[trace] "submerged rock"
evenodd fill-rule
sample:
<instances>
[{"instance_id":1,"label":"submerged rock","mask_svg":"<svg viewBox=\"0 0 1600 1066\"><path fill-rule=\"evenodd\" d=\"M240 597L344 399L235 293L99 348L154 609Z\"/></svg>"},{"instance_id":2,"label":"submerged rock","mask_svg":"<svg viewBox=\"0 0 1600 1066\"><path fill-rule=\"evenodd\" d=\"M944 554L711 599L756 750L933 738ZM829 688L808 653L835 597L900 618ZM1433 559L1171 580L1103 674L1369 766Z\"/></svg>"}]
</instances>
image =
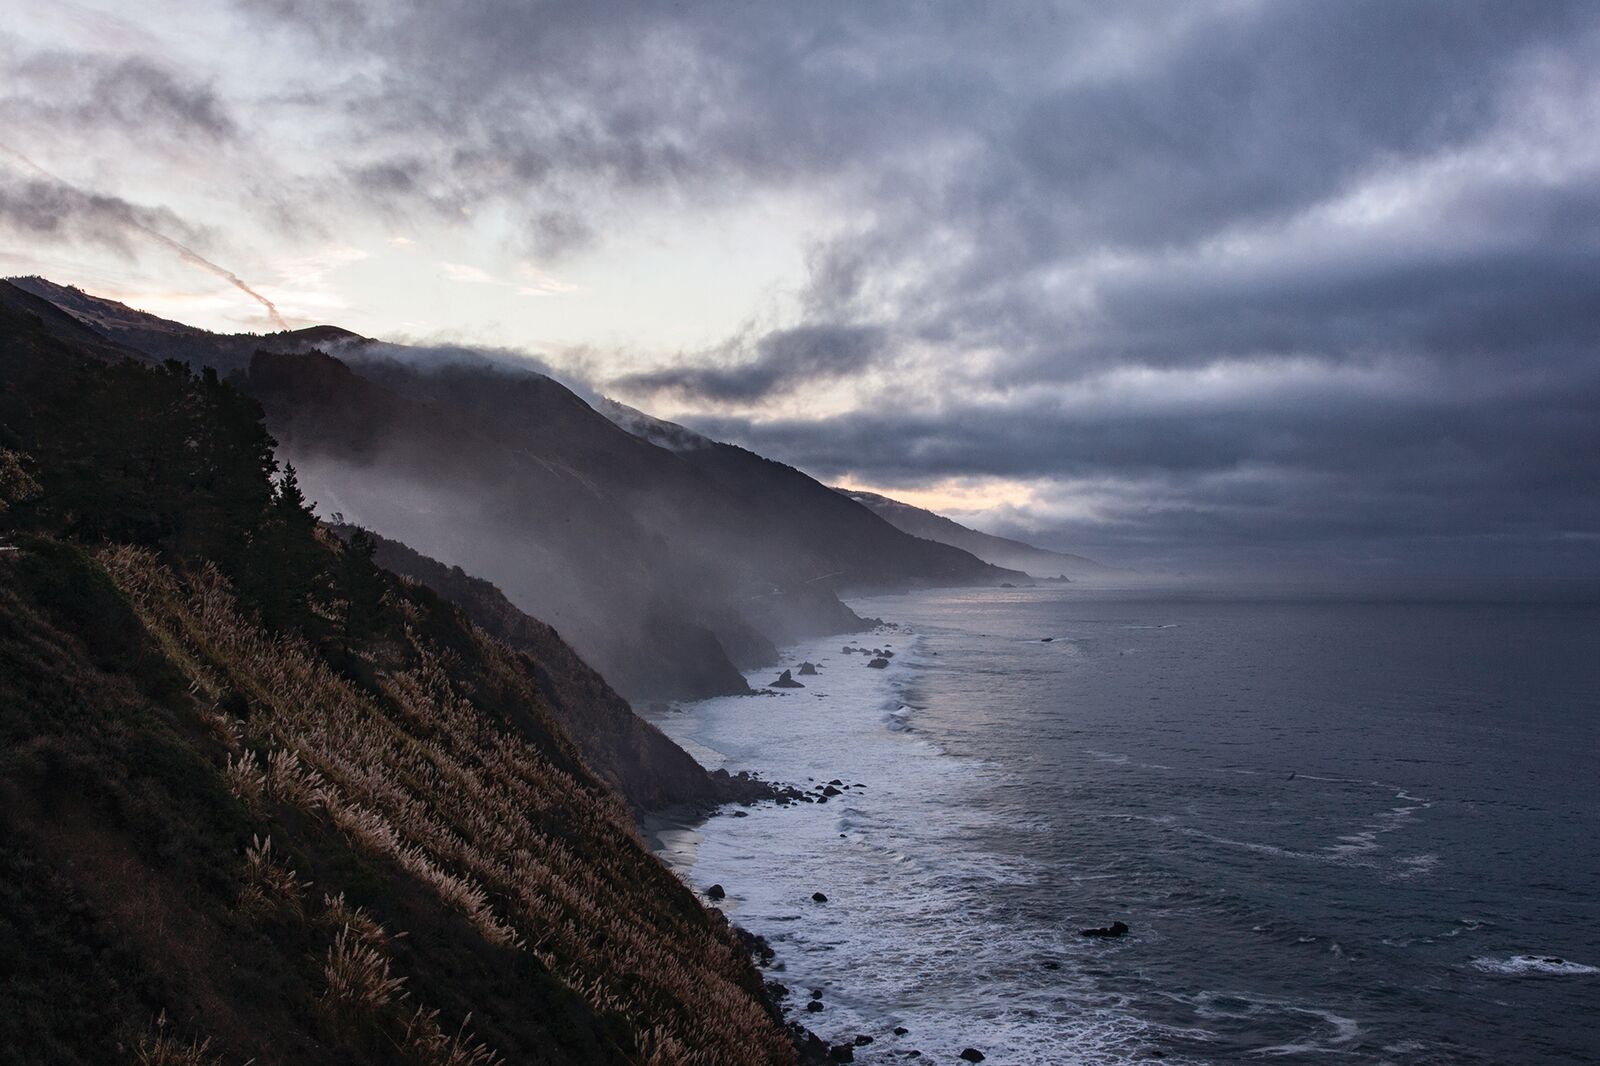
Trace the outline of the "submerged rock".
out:
<instances>
[{"instance_id":1,"label":"submerged rock","mask_svg":"<svg viewBox=\"0 0 1600 1066\"><path fill-rule=\"evenodd\" d=\"M1121 921L1116 921L1107 927L1081 929L1080 933L1084 936L1110 938L1120 937L1128 933L1131 928Z\"/></svg>"},{"instance_id":2,"label":"submerged rock","mask_svg":"<svg viewBox=\"0 0 1600 1066\"><path fill-rule=\"evenodd\" d=\"M790 670L785 669L771 685L775 688L804 688L804 685L793 678Z\"/></svg>"}]
</instances>

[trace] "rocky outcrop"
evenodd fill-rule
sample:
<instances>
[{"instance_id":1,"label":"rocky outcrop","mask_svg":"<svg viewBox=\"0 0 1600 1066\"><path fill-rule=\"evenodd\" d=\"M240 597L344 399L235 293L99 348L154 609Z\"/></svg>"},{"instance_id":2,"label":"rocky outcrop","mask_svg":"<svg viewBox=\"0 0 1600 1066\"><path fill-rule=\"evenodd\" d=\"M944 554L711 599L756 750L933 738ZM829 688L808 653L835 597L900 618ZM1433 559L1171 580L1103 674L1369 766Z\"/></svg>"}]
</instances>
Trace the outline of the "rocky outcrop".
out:
<instances>
[{"instance_id":1,"label":"rocky outcrop","mask_svg":"<svg viewBox=\"0 0 1600 1066\"><path fill-rule=\"evenodd\" d=\"M1130 930L1129 926L1119 920L1106 927L1080 929L1080 934L1087 937L1106 938L1116 938L1126 935Z\"/></svg>"}]
</instances>

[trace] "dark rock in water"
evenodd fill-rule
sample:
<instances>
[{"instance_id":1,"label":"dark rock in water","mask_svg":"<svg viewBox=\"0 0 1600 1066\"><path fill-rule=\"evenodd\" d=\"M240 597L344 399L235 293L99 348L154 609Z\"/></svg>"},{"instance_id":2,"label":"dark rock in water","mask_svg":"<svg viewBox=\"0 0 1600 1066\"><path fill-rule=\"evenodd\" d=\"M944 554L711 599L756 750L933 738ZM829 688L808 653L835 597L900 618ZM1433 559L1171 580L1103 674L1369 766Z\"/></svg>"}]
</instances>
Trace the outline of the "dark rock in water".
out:
<instances>
[{"instance_id":1,"label":"dark rock in water","mask_svg":"<svg viewBox=\"0 0 1600 1066\"><path fill-rule=\"evenodd\" d=\"M889 664L889 660L880 656L871 660L867 665L871 668L876 668L881 669L886 668Z\"/></svg>"},{"instance_id":2,"label":"dark rock in water","mask_svg":"<svg viewBox=\"0 0 1600 1066\"><path fill-rule=\"evenodd\" d=\"M871 651L874 656L881 657L884 655L884 650L880 648L875 648Z\"/></svg>"},{"instance_id":3,"label":"dark rock in water","mask_svg":"<svg viewBox=\"0 0 1600 1066\"><path fill-rule=\"evenodd\" d=\"M985 1055L976 1049L972 1048L966 1048L960 1053L959 1057L966 1061L975 1063L984 1061Z\"/></svg>"},{"instance_id":4,"label":"dark rock in water","mask_svg":"<svg viewBox=\"0 0 1600 1066\"><path fill-rule=\"evenodd\" d=\"M1003 589L1013 589L1017 587L1014 583L1005 582L1007 583L1001 583L999 587Z\"/></svg>"},{"instance_id":5,"label":"dark rock in water","mask_svg":"<svg viewBox=\"0 0 1600 1066\"><path fill-rule=\"evenodd\" d=\"M874 1042L874 1038L869 1035L857 1035L854 1040L855 1046L860 1047L869 1045Z\"/></svg>"},{"instance_id":6,"label":"dark rock in water","mask_svg":"<svg viewBox=\"0 0 1600 1066\"><path fill-rule=\"evenodd\" d=\"M907 1058L919 1058L923 1054L918 1050L911 1050L905 1053Z\"/></svg>"},{"instance_id":7,"label":"dark rock in water","mask_svg":"<svg viewBox=\"0 0 1600 1066\"><path fill-rule=\"evenodd\" d=\"M1056 638L1050 637L1044 637L1046 638L1041 638L1041 642L1048 643L1052 642Z\"/></svg>"},{"instance_id":8,"label":"dark rock in water","mask_svg":"<svg viewBox=\"0 0 1600 1066\"><path fill-rule=\"evenodd\" d=\"M786 669L779 676L771 685L775 688L805 688L803 684L794 680L792 676L791 671Z\"/></svg>"},{"instance_id":9,"label":"dark rock in water","mask_svg":"<svg viewBox=\"0 0 1600 1066\"><path fill-rule=\"evenodd\" d=\"M813 1013L822 1012L825 1008L822 1002L817 1000L812 1000L807 1005L806 1010Z\"/></svg>"},{"instance_id":10,"label":"dark rock in water","mask_svg":"<svg viewBox=\"0 0 1600 1066\"><path fill-rule=\"evenodd\" d=\"M823 789L823 795L827 797L837 796L842 794L841 790L830 785Z\"/></svg>"},{"instance_id":11,"label":"dark rock in water","mask_svg":"<svg viewBox=\"0 0 1600 1066\"><path fill-rule=\"evenodd\" d=\"M851 646L844 646L840 649L842 654L853 654L858 650Z\"/></svg>"},{"instance_id":12,"label":"dark rock in water","mask_svg":"<svg viewBox=\"0 0 1600 1066\"><path fill-rule=\"evenodd\" d=\"M827 803L829 798L825 795L816 798L814 802L819 803Z\"/></svg>"},{"instance_id":13,"label":"dark rock in water","mask_svg":"<svg viewBox=\"0 0 1600 1066\"><path fill-rule=\"evenodd\" d=\"M1107 927L1084 929L1080 930L1081 935L1092 937L1115 938L1127 934L1130 930L1126 924L1120 921L1116 921Z\"/></svg>"},{"instance_id":14,"label":"dark rock in water","mask_svg":"<svg viewBox=\"0 0 1600 1066\"><path fill-rule=\"evenodd\" d=\"M896 1026L893 1030L894 1035L899 1036L907 1035L909 1031L905 1026Z\"/></svg>"},{"instance_id":15,"label":"dark rock in water","mask_svg":"<svg viewBox=\"0 0 1600 1066\"><path fill-rule=\"evenodd\" d=\"M824 903L828 902L828 898L823 892L814 892L812 897L813 901L820 903Z\"/></svg>"},{"instance_id":16,"label":"dark rock in water","mask_svg":"<svg viewBox=\"0 0 1600 1066\"><path fill-rule=\"evenodd\" d=\"M830 780L827 784L831 786L842 786L843 784L842 780L836 778Z\"/></svg>"},{"instance_id":17,"label":"dark rock in water","mask_svg":"<svg viewBox=\"0 0 1600 1066\"><path fill-rule=\"evenodd\" d=\"M749 817L748 812L744 811L735 811L731 813L733 817L743 818L744 817Z\"/></svg>"},{"instance_id":18,"label":"dark rock in water","mask_svg":"<svg viewBox=\"0 0 1600 1066\"><path fill-rule=\"evenodd\" d=\"M1062 965L1058 962L1053 960L1047 960L1041 964L1044 969L1055 971L1060 969Z\"/></svg>"},{"instance_id":19,"label":"dark rock in water","mask_svg":"<svg viewBox=\"0 0 1600 1066\"><path fill-rule=\"evenodd\" d=\"M719 883L711 885L706 891L706 896L711 899L716 900L720 900L726 898L726 892L722 885Z\"/></svg>"},{"instance_id":20,"label":"dark rock in water","mask_svg":"<svg viewBox=\"0 0 1600 1066\"><path fill-rule=\"evenodd\" d=\"M789 991L788 987L780 982L774 980L770 980L763 983L765 991L769 999L775 1002L785 999L789 996Z\"/></svg>"},{"instance_id":21,"label":"dark rock in water","mask_svg":"<svg viewBox=\"0 0 1600 1066\"><path fill-rule=\"evenodd\" d=\"M798 672L800 676L812 676L818 673L817 667L812 663L808 661L799 665Z\"/></svg>"},{"instance_id":22,"label":"dark rock in water","mask_svg":"<svg viewBox=\"0 0 1600 1066\"><path fill-rule=\"evenodd\" d=\"M810 992L810 999L821 999L823 995L823 989L819 988L813 988Z\"/></svg>"},{"instance_id":23,"label":"dark rock in water","mask_svg":"<svg viewBox=\"0 0 1600 1066\"><path fill-rule=\"evenodd\" d=\"M854 1056L853 1047L848 1044L843 1044L832 1047L829 1052L828 1057L830 1062L836 1062L847 1063L854 1062Z\"/></svg>"}]
</instances>

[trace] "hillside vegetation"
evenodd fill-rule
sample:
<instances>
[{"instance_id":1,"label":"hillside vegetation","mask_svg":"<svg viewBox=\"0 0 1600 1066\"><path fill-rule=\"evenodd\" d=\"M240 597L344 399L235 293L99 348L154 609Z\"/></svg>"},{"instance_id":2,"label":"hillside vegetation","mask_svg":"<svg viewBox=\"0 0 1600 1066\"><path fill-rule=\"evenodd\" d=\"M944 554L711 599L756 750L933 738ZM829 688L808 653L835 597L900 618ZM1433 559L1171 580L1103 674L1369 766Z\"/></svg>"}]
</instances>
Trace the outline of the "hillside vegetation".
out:
<instances>
[{"instance_id":1,"label":"hillside vegetation","mask_svg":"<svg viewBox=\"0 0 1600 1066\"><path fill-rule=\"evenodd\" d=\"M783 1028L759 999L760 979L725 919L707 910L640 844L625 804L587 764L550 701L575 659L544 664L491 638L432 590L378 568L369 536L339 540L315 524L290 470L278 473L259 407L211 374L106 359L63 340L22 303L0 296L0 622L0 1061L203 1063L783 1063L795 1057Z\"/></svg>"}]
</instances>

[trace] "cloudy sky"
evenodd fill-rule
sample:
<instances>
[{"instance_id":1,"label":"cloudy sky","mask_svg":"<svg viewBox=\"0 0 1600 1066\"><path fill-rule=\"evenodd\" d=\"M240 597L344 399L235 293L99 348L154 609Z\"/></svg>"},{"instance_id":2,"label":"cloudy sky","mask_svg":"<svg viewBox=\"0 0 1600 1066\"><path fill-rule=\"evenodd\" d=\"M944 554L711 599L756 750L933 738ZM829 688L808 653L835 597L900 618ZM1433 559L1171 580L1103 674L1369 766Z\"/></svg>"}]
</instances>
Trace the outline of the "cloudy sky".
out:
<instances>
[{"instance_id":1,"label":"cloudy sky","mask_svg":"<svg viewBox=\"0 0 1600 1066\"><path fill-rule=\"evenodd\" d=\"M930 504L989 528L1139 566L1273 572L1600 574L1600 3L1369 2L612 4L477 0L268 0L64 2L19 7L0 32L0 273L39 273L197 324L228 331L332 321L374 336L512 347L629 403L796 464L814 475Z\"/></svg>"}]
</instances>

